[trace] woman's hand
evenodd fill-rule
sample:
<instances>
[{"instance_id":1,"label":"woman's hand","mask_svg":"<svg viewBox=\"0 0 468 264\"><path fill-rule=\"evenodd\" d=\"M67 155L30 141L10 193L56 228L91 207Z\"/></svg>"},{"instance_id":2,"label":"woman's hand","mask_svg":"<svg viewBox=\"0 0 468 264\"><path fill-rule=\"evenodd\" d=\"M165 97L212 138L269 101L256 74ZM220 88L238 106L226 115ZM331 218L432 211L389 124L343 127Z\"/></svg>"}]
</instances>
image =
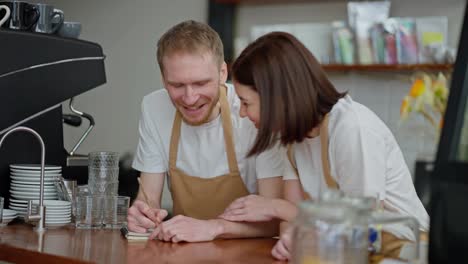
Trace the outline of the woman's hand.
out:
<instances>
[{"instance_id":1,"label":"woman's hand","mask_svg":"<svg viewBox=\"0 0 468 264\"><path fill-rule=\"evenodd\" d=\"M249 195L244 197L239 198L232 202L219 217L226 220L231 221L263 222L265 221L269 221L277 217L276 214L276 209L275 209L277 200L257 195Z\"/></svg>"}]
</instances>

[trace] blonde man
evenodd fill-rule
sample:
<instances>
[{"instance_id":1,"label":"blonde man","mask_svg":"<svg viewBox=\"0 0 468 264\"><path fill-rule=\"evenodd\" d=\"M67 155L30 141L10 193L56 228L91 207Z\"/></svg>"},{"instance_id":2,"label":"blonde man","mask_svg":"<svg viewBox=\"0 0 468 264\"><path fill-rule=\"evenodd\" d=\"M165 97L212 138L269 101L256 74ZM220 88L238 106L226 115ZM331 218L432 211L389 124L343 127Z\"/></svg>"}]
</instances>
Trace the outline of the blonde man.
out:
<instances>
[{"instance_id":1,"label":"blonde man","mask_svg":"<svg viewBox=\"0 0 468 264\"><path fill-rule=\"evenodd\" d=\"M282 161L276 147L258 156L246 157L255 139L257 129L248 120L244 120L239 116L240 102L232 86L225 83L228 74L223 52L223 45L217 33L206 24L193 21L185 21L169 29L158 42L157 57L165 88L145 96L142 103L142 113L139 129L140 136L133 167L141 173L141 182L149 201L145 202L141 188L135 202L129 210L128 226L131 231L144 232L151 228L155 229L150 237L173 242L186 241L191 242L212 240L218 238L258 237L273 236L277 234L278 224L273 221L261 223L237 223L218 218L230 202L245 195L253 193L268 197L275 198L281 195L282 177ZM163 185L167 177L173 201L173 218L163 222L168 212L160 207Z\"/></svg>"}]
</instances>

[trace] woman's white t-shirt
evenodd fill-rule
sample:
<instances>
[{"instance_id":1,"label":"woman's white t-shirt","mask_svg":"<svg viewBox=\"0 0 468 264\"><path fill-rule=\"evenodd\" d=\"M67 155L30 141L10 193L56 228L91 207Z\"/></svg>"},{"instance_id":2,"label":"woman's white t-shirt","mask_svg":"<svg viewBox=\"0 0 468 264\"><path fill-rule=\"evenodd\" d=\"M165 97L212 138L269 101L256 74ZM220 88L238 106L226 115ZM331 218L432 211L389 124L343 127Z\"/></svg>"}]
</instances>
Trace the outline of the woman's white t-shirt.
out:
<instances>
[{"instance_id":1,"label":"woman's white t-shirt","mask_svg":"<svg viewBox=\"0 0 468 264\"><path fill-rule=\"evenodd\" d=\"M331 174L343 192L378 197L384 202L384 207L390 211L395 211L403 215L415 217L419 222L421 230L427 231L429 227L429 218L427 213L416 193L409 170L406 164L402 153L393 135L387 126L368 108L354 101L348 94L334 105L329 115L329 146L328 151ZM293 145L293 155L296 161L301 183L305 191L309 193L312 198L319 197L321 192L327 188L322 167L320 137L306 138L303 142ZM290 163L286 161L284 176L284 180L297 179ZM409 238L415 237L407 230L397 230L393 233Z\"/></svg>"},{"instance_id":2,"label":"woman's white t-shirt","mask_svg":"<svg viewBox=\"0 0 468 264\"><path fill-rule=\"evenodd\" d=\"M166 173L168 169L169 146L173 122L176 110L166 90L160 89L144 97L142 104L141 117L139 127L139 141L132 167L138 171L150 173ZM210 178L219 176L229 172L223 129L220 114L213 121L197 126L190 126L182 121L177 161L175 165L189 175L202 178ZM279 148L274 148L257 156L245 158L255 140L258 131L249 119L239 117L240 101L236 94L232 85L227 85L227 99L230 106L233 131L233 137L238 165L242 179L250 193L257 193L257 179L261 179L278 176L282 176L283 168L283 162L282 155L278 155Z\"/></svg>"}]
</instances>

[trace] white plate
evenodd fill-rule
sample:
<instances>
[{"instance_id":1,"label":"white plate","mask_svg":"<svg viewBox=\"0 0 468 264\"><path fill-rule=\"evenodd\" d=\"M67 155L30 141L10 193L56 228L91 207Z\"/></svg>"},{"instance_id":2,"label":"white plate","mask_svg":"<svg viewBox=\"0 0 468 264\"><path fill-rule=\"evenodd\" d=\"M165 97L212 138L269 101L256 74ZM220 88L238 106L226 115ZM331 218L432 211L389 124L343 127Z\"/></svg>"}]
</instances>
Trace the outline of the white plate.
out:
<instances>
[{"instance_id":1,"label":"white plate","mask_svg":"<svg viewBox=\"0 0 468 264\"><path fill-rule=\"evenodd\" d=\"M3 217L8 216L12 216L17 214L18 213L14 210L6 209L7 208L3 209Z\"/></svg>"},{"instance_id":2,"label":"white plate","mask_svg":"<svg viewBox=\"0 0 468 264\"><path fill-rule=\"evenodd\" d=\"M22 185L40 185L40 181L24 181L16 180L12 180L11 183ZM55 186L54 183L55 182L49 182L45 181L44 184L44 186Z\"/></svg>"},{"instance_id":3,"label":"white plate","mask_svg":"<svg viewBox=\"0 0 468 264\"><path fill-rule=\"evenodd\" d=\"M15 208L14 210L18 212L18 216L25 215L27 211L28 210Z\"/></svg>"},{"instance_id":4,"label":"white plate","mask_svg":"<svg viewBox=\"0 0 468 264\"><path fill-rule=\"evenodd\" d=\"M55 220L64 220L69 219L71 218L71 214L65 215L47 215L46 213L46 219Z\"/></svg>"},{"instance_id":5,"label":"white plate","mask_svg":"<svg viewBox=\"0 0 468 264\"><path fill-rule=\"evenodd\" d=\"M28 195L23 194L11 193L10 191L11 196L17 199L30 200L39 199L40 197L38 193L36 194L26 194ZM44 195L44 199L49 199L49 200L58 198L58 195L55 193L47 193ZM27 204L22 204L25 206L27 206ZM20 203L19 205L21 205Z\"/></svg>"},{"instance_id":6,"label":"white plate","mask_svg":"<svg viewBox=\"0 0 468 264\"><path fill-rule=\"evenodd\" d=\"M19 195L32 196L39 196L39 190L35 191L35 190L24 191L10 190L10 193L13 194ZM57 194L58 193L54 190L49 190L51 191L44 191L44 196L56 196Z\"/></svg>"},{"instance_id":7,"label":"white plate","mask_svg":"<svg viewBox=\"0 0 468 264\"><path fill-rule=\"evenodd\" d=\"M21 199L30 200L34 199L38 199L38 197L30 196L32 197L23 196L19 196L19 197L16 195L12 195L12 197ZM52 197L45 197L43 198L50 199L56 199L59 197L50 196ZM27 206L24 206L24 208L27 208Z\"/></svg>"},{"instance_id":8,"label":"white plate","mask_svg":"<svg viewBox=\"0 0 468 264\"><path fill-rule=\"evenodd\" d=\"M27 187L29 186L23 186L19 187L15 185L16 186L10 186L10 190L19 191L35 191L39 192L40 190L40 188L35 186ZM46 192L56 192L56 188L54 187L45 187L44 190Z\"/></svg>"},{"instance_id":9,"label":"white plate","mask_svg":"<svg viewBox=\"0 0 468 264\"><path fill-rule=\"evenodd\" d=\"M29 204L25 203L12 202L10 198L10 204L16 206L23 207L21 206L27 207L27 205ZM23 200L26 202L27 202L27 200ZM20 201L22 201L21 199Z\"/></svg>"},{"instance_id":10,"label":"white plate","mask_svg":"<svg viewBox=\"0 0 468 264\"><path fill-rule=\"evenodd\" d=\"M9 209L3 208L3 216L8 216L17 214L16 213L16 211L15 210L11 210Z\"/></svg>"},{"instance_id":11,"label":"white plate","mask_svg":"<svg viewBox=\"0 0 468 264\"><path fill-rule=\"evenodd\" d=\"M71 223L71 220L67 220L69 221L59 221L47 222L46 220L45 226L48 227L56 227L63 226L67 225Z\"/></svg>"},{"instance_id":12,"label":"white plate","mask_svg":"<svg viewBox=\"0 0 468 264\"><path fill-rule=\"evenodd\" d=\"M31 182L40 182L40 178L27 177L17 176L11 176L11 179L20 181ZM44 181L47 182L52 182L52 184L55 180L55 178L44 178Z\"/></svg>"},{"instance_id":13,"label":"white plate","mask_svg":"<svg viewBox=\"0 0 468 264\"><path fill-rule=\"evenodd\" d=\"M46 209L46 216L49 217L71 217L71 211L63 211L59 212L55 211L56 212L51 212L51 211Z\"/></svg>"},{"instance_id":14,"label":"white plate","mask_svg":"<svg viewBox=\"0 0 468 264\"><path fill-rule=\"evenodd\" d=\"M39 198L40 191L31 189L32 190L14 190L10 189L10 194L21 195L31 196L35 196L39 197L36 199L40 199ZM44 192L44 196L57 196L57 191L55 190L45 190Z\"/></svg>"},{"instance_id":15,"label":"white plate","mask_svg":"<svg viewBox=\"0 0 468 264\"><path fill-rule=\"evenodd\" d=\"M48 210L57 211L71 210L71 206L54 206L46 205L46 207Z\"/></svg>"},{"instance_id":16,"label":"white plate","mask_svg":"<svg viewBox=\"0 0 468 264\"><path fill-rule=\"evenodd\" d=\"M12 219L16 218L18 214L15 210L5 209L3 210L8 210L13 211L16 213L12 215L3 215L3 219Z\"/></svg>"},{"instance_id":17,"label":"white plate","mask_svg":"<svg viewBox=\"0 0 468 264\"><path fill-rule=\"evenodd\" d=\"M11 194L11 196L17 199L22 199L27 200L38 199L39 197L39 195L23 195ZM58 198L57 195L52 195L54 196L44 196L45 199L56 199Z\"/></svg>"},{"instance_id":18,"label":"white plate","mask_svg":"<svg viewBox=\"0 0 468 264\"><path fill-rule=\"evenodd\" d=\"M50 220L46 219L45 224L66 224L71 222L71 218L67 219L59 220Z\"/></svg>"},{"instance_id":19,"label":"white plate","mask_svg":"<svg viewBox=\"0 0 468 264\"><path fill-rule=\"evenodd\" d=\"M10 202L16 203L27 204L28 202L29 201L22 200L18 200L10 198Z\"/></svg>"},{"instance_id":20,"label":"white plate","mask_svg":"<svg viewBox=\"0 0 468 264\"><path fill-rule=\"evenodd\" d=\"M25 177L29 178L40 179L40 174L34 175L36 174L32 174L16 173L10 173L10 177ZM59 173L57 174L45 174L44 177L46 179L55 178L61 176L61 174Z\"/></svg>"},{"instance_id":21,"label":"white plate","mask_svg":"<svg viewBox=\"0 0 468 264\"><path fill-rule=\"evenodd\" d=\"M40 175L40 170L28 170L14 169L10 169L10 173L15 174L19 173L21 174L36 175ZM45 175L52 174L61 174L61 170L46 170L44 171Z\"/></svg>"},{"instance_id":22,"label":"white plate","mask_svg":"<svg viewBox=\"0 0 468 264\"><path fill-rule=\"evenodd\" d=\"M63 214L61 215L70 214L71 214L71 208L59 208L61 209L51 208L46 206L46 208L47 212L48 212L53 215Z\"/></svg>"},{"instance_id":23,"label":"white plate","mask_svg":"<svg viewBox=\"0 0 468 264\"><path fill-rule=\"evenodd\" d=\"M39 197L35 199L40 199L39 195L39 191L20 191L10 190L10 194L18 196L32 196L37 197L35 196ZM57 192L55 191L44 191L44 197L55 196L57 196ZM54 198L45 198L43 199L52 200L56 198ZM20 199L25 200L24 198L17 198L15 199ZM33 200L35 200L34 197ZM27 199L30 200L32 199Z\"/></svg>"},{"instance_id":24,"label":"white plate","mask_svg":"<svg viewBox=\"0 0 468 264\"><path fill-rule=\"evenodd\" d=\"M46 212L46 219L53 219L51 220L56 219L56 220L59 219L66 219L71 218L71 214L57 215L48 215Z\"/></svg>"},{"instance_id":25,"label":"white plate","mask_svg":"<svg viewBox=\"0 0 468 264\"><path fill-rule=\"evenodd\" d=\"M10 167L10 173L17 173L32 174L36 175L37 174L39 175L41 171L39 170L33 170L15 169L11 169ZM60 169L56 170L45 170L44 173L47 174L59 174L63 171Z\"/></svg>"},{"instance_id":26,"label":"white plate","mask_svg":"<svg viewBox=\"0 0 468 264\"><path fill-rule=\"evenodd\" d=\"M70 216L71 214L71 210L51 210L48 208L46 208L46 216Z\"/></svg>"},{"instance_id":27,"label":"white plate","mask_svg":"<svg viewBox=\"0 0 468 264\"><path fill-rule=\"evenodd\" d=\"M59 227L67 226L71 224L71 222L67 222L69 223L52 224L46 224L44 225L50 229L61 228Z\"/></svg>"},{"instance_id":28,"label":"white plate","mask_svg":"<svg viewBox=\"0 0 468 264\"><path fill-rule=\"evenodd\" d=\"M31 172L25 171L12 171L11 170L10 175L23 175L36 177L40 176L40 171L34 172L36 171ZM56 175L60 175L62 174L61 171L45 171L44 175L47 177L47 176Z\"/></svg>"},{"instance_id":29,"label":"white plate","mask_svg":"<svg viewBox=\"0 0 468 264\"><path fill-rule=\"evenodd\" d=\"M18 212L19 213L27 211L27 208L15 207L17 206L10 205L9 208Z\"/></svg>"},{"instance_id":30,"label":"white plate","mask_svg":"<svg viewBox=\"0 0 468 264\"><path fill-rule=\"evenodd\" d=\"M33 170L39 170L41 169L41 165L39 164L12 164L11 163L10 168L14 169ZM45 170L61 170L62 168L61 166L51 165L45 165Z\"/></svg>"},{"instance_id":31,"label":"white plate","mask_svg":"<svg viewBox=\"0 0 468 264\"><path fill-rule=\"evenodd\" d=\"M71 202L67 201L55 200L44 200L44 205L50 207L67 207L71 206ZM33 200L33 204L39 204L39 201L37 200Z\"/></svg>"},{"instance_id":32,"label":"white plate","mask_svg":"<svg viewBox=\"0 0 468 264\"><path fill-rule=\"evenodd\" d=\"M65 222L64 222L54 223L56 222L48 223L46 220L45 225L46 227L51 228L56 228L65 226L70 225L71 225L71 221ZM30 223L34 226L37 226L37 221Z\"/></svg>"},{"instance_id":33,"label":"white plate","mask_svg":"<svg viewBox=\"0 0 468 264\"><path fill-rule=\"evenodd\" d=\"M50 206L46 205L47 210L57 212L67 211L71 211L71 206L62 206L58 207Z\"/></svg>"},{"instance_id":34,"label":"white plate","mask_svg":"<svg viewBox=\"0 0 468 264\"><path fill-rule=\"evenodd\" d=\"M48 212L50 212L55 214L60 213L67 213L71 212L71 207L65 207L57 208L46 206L47 213Z\"/></svg>"},{"instance_id":35,"label":"white plate","mask_svg":"<svg viewBox=\"0 0 468 264\"><path fill-rule=\"evenodd\" d=\"M71 221L71 217L70 216L68 217L46 217L46 222L69 222Z\"/></svg>"},{"instance_id":36,"label":"white plate","mask_svg":"<svg viewBox=\"0 0 468 264\"><path fill-rule=\"evenodd\" d=\"M18 184L16 181L14 184L15 187L27 188L31 188L38 189L40 188L40 184L38 181L37 184L34 182L29 182L32 184ZM45 182L44 187L44 189L50 189L55 188L55 186L54 182Z\"/></svg>"},{"instance_id":37,"label":"white plate","mask_svg":"<svg viewBox=\"0 0 468 264\"><path fill-rule=\"evenodd\" d=\"M39 194L23 194L11 193L10 191L11 196L16 199L29 200L33 200L38 199L40 198ZM46 194L44 195L44 199L53 200L58 199L57 194L53 193L51 194Z\"/></svg>"},{"instance_id":38,"label":"white plate","mask_svg":"<svg viewBox=\"0 0 468 264\"><path fill-rule=\"evenodd\" d=\"M10 186L18 187L25 188L23 187L34 188L40 188L40 185L32 184L27 183L29 184L17 183L19 182L15 180L11 182ZM44 188L56 188L55 183L44 182Z\"/></svg>"},{"instance_id":39,"label":"white plate","mask_svg":"<svg viewBox=\"0 0 468 264\"><path fill-rule=\"evenodd\" d=\"M22 205L11 203L10 204L10 208L12 206L17 208L21 208L25 209L26 208L27 210L27 205Z\"/></svg>"}]
</instances>

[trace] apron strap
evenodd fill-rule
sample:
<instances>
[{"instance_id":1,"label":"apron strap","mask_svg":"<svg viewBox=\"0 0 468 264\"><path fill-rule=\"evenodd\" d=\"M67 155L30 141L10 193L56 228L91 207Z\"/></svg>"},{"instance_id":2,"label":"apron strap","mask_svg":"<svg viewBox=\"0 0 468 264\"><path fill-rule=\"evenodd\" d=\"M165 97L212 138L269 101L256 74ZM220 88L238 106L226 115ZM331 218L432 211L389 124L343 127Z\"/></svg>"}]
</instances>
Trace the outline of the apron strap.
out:
<instances>
[{"instance_id":1,"label":"apron strap","mask_svg":"<svg viewBox=\"0 0 468 264\"><path fill-rule=\"evenodd\" d=\"M320 131L321 151L321 158L322 162L323 172L327 186L332 189L339 189L339 187L337 183L333 178L331 175L330 170L330 166L328 152L329 139L328 136L328 120L330 115L326 114L323 119L322 123L320 127Z\"/></svg>"},{"instance_id":2,"label":"apron strap","mask_svg":"<svg viewBox=\"0 0 468 264\"><path fill-rule=\"evenodd\" d=\"M295 174L301 186L302 192L302 198L306 200L312 200L312 199L309 193L305 191L304 187L301 182L295 159L293 156L292 150L292 146L291 144L287 146L287 156L290 163L293 168Z\"/></svg>"},{"instance_id":3,"label":"apron strap","mask_svg":"<svg viewBox=\"0 0 468 264\"><path fill-rule=\"evenodd\" d=\"M328 188L335 189L339 189L339 185L333 178L331 175L328 154L328 114L326 114L324 118L320 127L321 154L321 157L324 177ZM292 145L287 145L287 156L289 161L292 166L297 177L300 180L299 174L295 160L292 153ZM303 190L303 196L310 199L310 195ZM303 187L301 183L302 189Z\"/></svg>"},{"instance_id":4,"label":"apron strap","mask_svg":"<svg viewBox=\"0 0 468 264\"><path fill-rule=\"evenodd\" d=\"M233 141L232 130L232 124L229 105L227 99L226 91L227 87L224 85L220 87L220 96L219 100L221 108L221 116L223 129L224 133L225 143L229 168L231 173L237 173L239 172L235 150ZM176 110L172 130L169 153L169 168L176 168L176 162L178 153L178 149L182 119L180 112Z\"/></svg>"},{"instance_id":5,"label":"apron strap","mask_svg":"<svg viewBox=\"0 0 468 264\"><path fill-rule=\"evenodd\" d=\"M180 135L182 118L180 113L177 109L175 115L175 117L173 123L171 138L169 148L169 169L175 169L176 167L176 163L178 152L178 146Z\"/></svg>"},{"instance_id":6,"label":"apron strap","mask_svg":"<svg viewBox=\"0 0 468 264\"><path fill-rule=\"evenodd\" d=\"M298 171L296 162L294 158L293 159L292 149L292 145L290 144L288 145L287 146L287 156L290 163L293 168L295 174L299 179L299 173Z\"/></svg>"},{"instance_id":7,"label":"apron strap","mask_svg":"<svg viewBox=\"0 0 468 264\"><path fill-rule=\"evenodd\" d=\"M227 99L227 86L223 84L220 90L220 99L222 123L223 127L225 141L225 145L227 154L229 169L231 173L239 173L236 155L233 138L233 132L230 108Z\"/></svg>"}]
</instances>

